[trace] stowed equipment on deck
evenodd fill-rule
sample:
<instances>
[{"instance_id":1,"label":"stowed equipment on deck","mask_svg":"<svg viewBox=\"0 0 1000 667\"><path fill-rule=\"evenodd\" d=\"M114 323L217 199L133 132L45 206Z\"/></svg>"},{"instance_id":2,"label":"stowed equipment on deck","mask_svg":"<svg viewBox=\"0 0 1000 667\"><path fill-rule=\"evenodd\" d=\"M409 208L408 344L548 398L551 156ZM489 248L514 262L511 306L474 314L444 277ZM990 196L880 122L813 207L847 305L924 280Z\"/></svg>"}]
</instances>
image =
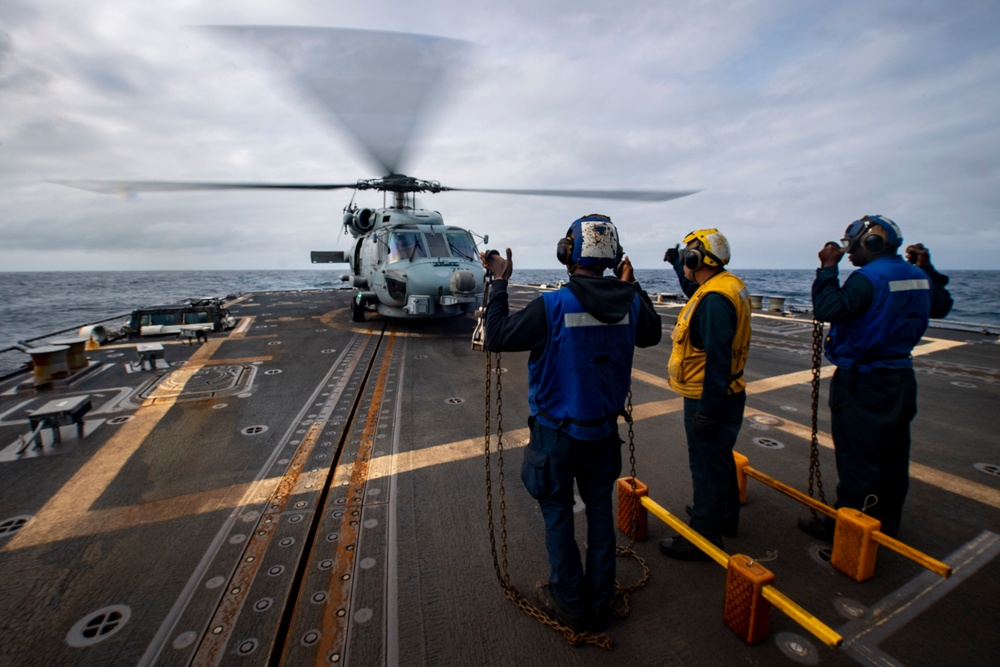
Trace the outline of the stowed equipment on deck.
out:
<instances>
[{"instance_id":1,"label":"stowed equipment on deck","mask_svg":"<svg viewBox=\"0 0 1000 667\"><path fill-rule=\"evenodd\" d=\"M850 507L835 509L749 466L748 458L734 451L741 504L746 502L747 477L751 477L805 504L813 510L836 520L833 538L833 548L830 561L834 568L859 582L865 581L873 576L876 556L879 544L895 551L943 577L949 577L953 569L944 563L931 557L880 531L881 521Z\"/></svg>"},{"instance_id":2,"label":"stowed equipment on deck","mask_svg":"<svg viewBox=\"0 0 1000 667\"><path fill-rule=\"evenodd\" d=\"M727 568L726 589L723 619L726 625L749 644L754 644L764 639L768 634L770 605L776 606L827 645L835 648L843 641L841 636L772 586L774 575L757 560L741 554L729 555L649 498L647 486L633 477L618 479L619 529L627 535L633 525L646 527L646 509L653 513L719 564ZM636 525L628 517L638 511L640 517Z\"/></svg>"}]
</instances>

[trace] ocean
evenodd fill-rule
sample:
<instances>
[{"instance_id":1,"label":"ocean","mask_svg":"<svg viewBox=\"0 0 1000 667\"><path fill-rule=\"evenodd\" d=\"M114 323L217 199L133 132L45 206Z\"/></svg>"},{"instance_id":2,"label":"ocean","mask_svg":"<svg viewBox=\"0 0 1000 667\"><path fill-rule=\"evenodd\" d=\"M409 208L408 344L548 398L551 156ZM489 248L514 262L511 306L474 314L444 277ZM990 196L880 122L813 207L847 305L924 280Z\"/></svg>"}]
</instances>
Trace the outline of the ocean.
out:
<instances>
[{"instance_id":1,"label":"ocean","mask_svg":"<svg viewBox=\"0 0 1000 667\"><path fill-rule=\"evenodd\" d=\"M321 289L331 289L347 285L339 280L344 267L316 270L236 271L135 271L55 272L0 272L0 352L20 341L27 341L120 316L123 322L133 308L181 301L185 299L238 294L246 292ZM949 288L955 301L949 320L1000 327L1000 271L952 271ZM752 294L786 297L786 307L810 309L810 289L815 270L734 270L744 280ZM635 276L649 293L681 293L675 275L668 269L638 269ZM566 279L565 271L558 269L515 270L512 280L519 283L550 284Z\"/></svg>"}]
</instances>

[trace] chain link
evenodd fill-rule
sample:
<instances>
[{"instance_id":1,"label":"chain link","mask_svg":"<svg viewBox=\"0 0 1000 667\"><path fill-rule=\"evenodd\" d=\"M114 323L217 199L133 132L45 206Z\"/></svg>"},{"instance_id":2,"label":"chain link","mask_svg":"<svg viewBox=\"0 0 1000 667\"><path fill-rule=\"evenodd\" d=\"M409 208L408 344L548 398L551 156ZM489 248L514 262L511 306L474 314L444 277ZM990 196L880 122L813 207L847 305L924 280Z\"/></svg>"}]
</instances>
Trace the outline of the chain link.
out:
<instances>
[{"instance_id":1,"label":"chain link","mask_svg":"<svg viewBox=\"0 0 1000 667\"><path fill-rule=\"evenodd\" d=\"M811 414L811 436L810 457L808 481L808 495L813 498L814 492L814 482L817 489L819 498L825 505L826 503L821 474L818 444L818 412L820 385L820 372L822 360L823 338L824 325L821 321L813 319L813 328ZM813 517L819 519L819 513L814 509L810 509Z\"/></svg>"}]
</instances>

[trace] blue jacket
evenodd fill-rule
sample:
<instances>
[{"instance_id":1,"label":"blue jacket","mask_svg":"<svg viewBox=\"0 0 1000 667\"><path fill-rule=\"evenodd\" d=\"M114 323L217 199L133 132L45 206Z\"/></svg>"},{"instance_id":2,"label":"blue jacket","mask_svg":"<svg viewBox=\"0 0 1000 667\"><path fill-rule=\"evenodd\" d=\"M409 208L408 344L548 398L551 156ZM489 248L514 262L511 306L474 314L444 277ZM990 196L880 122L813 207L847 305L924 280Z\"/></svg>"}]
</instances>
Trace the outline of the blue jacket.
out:
<instances>
[{"instance_id":1,"label":"blue jacket","mask_svg":"<svg viewBox=\"0 0 1000 667\"><path fill-rule=\"evenodd\" d=\"M545 353L529 361L529 404L531 415L552 428L558 428L571 437L583 440L593 440L605 437L617 429L617 417L623 413L630 384L631 369L641 305L640 297L634 293L630 309L620 321L609 323L601 322L587 311L569 288L543 294L549 338Z\"/></svg>"},{"instance_id":2,"label":"blue jacket","mask_svg":"<svg viewBox=\"0 0 1000 667\"><path fill-rule=\"evenodd\" d=\"M912 368L911 352L927 329L931 303L931 284L925 272L906 262L898 255L874 260L856 271L870 282L874 290L871 306L857 317L844 321L835 321L826 340L826 357L839 368L869 372L878 368Z\"/></svg>"}]
</instances>

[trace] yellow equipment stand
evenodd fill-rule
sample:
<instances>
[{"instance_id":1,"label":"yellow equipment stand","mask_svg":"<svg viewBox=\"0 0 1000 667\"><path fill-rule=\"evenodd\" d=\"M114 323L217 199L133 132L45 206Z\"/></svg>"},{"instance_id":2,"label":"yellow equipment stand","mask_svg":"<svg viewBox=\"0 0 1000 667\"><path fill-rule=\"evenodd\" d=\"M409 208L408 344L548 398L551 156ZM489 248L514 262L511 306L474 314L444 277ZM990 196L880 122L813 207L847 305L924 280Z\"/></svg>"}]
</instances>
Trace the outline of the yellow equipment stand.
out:
<instances>
[{"instance_id":1,"label":"yellow equipment stand","mask_svg":"<svg viewBox=\"0 0 1000 667\"><path fill-rule=\"evenodd\" d=\"M835 520L831 566L860 583L873 577L877 551L880 544L889 548L943 577L949 577L952 571L951 567L881 532L879 521L855 509L845 508L835 509L749 466L748 458L738 452L734 452L741 503L746 504L747 477L751 477L783 493L817 511Z\"/></svg>"},{"instance_id":2,"label":"yellow equipment stand","mask_svg":"<svg viewBox=\"0 0 1000 667\"><path fill-rule=\"evenodd\" d=\"M618 521L620 531L632 538L633 508L637 510L635 525L646 525L646 511L649 510L727 570L726 590L723 617L724 623L749 644L757 643L766 637L769 629L770 605L777 607L828 646L837 647L844 640L839 634L781 593L771 585L775 575L748 556L738 554L730 556L648 497L648 487L635 478L618 479L619 508Z\"/></svg>"}]
</instances>

